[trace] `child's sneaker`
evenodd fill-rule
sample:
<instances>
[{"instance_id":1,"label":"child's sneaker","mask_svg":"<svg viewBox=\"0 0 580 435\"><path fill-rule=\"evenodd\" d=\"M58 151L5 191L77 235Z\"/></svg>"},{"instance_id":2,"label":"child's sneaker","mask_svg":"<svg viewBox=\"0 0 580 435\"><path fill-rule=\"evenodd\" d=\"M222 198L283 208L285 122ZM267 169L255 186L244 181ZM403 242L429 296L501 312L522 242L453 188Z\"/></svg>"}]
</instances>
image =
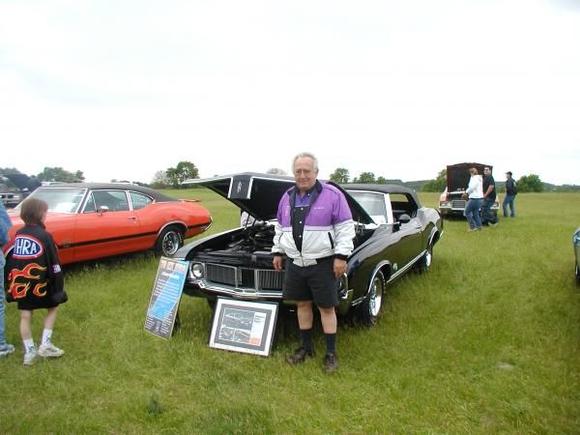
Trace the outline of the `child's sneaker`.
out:
<instances>
[{"instance_id":1,"label":"child's sneaker","mask_svg":"<svg viewBox=\"0 0 580 435\"><path fill-rule=\"evenodd\" d=\"M0 346L0 357L4 357L14 352L15 351L15 347L13 345L9 344L6 343L6 344Z\"/></svg>"},{"instance_id":2,"label":"child's sneaker","mask_svg":"<svg viewBox=\"0 0 580 435\"><path fill-rule=\"evenodd\" d=\"M27 352L24 354L23 365L26 366L32 366L34 363L37 356L37 352L35 350L33 351Z\"/></svg>"},{"instance_id":3,"label":"child's sneaker","mask_svg":"<svg viewBox=\"0 0 580 435\"><path fill-rule=\"evenodd\" d=\"M64 354L63 350L58 348L51 343L47 344L44 344L39 346L38 355L39 355L44 358L55 358L60 357Z\"/></svg>"}]
</instances>

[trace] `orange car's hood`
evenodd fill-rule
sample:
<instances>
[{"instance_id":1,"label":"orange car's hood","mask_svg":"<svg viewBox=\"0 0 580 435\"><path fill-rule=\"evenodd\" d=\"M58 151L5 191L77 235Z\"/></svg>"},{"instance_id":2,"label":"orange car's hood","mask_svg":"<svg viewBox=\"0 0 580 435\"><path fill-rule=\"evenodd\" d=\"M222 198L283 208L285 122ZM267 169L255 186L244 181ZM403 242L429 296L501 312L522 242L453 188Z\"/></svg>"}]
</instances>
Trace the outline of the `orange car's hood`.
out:
<instances>
[{"instance_id":1,"label":"orange car's hood","mask_svg":"<svg viewBox=\"0 0 580 435\"><path fill-rule=\"evenodd\" d=\"M46 217L45 224L49 229L52 224L59 222L67 221L73 219L77 215L69 213L64 213L48 212ZM20 218L18 210L8 210L8 214L12 222L13 226L17 229L24 226L24 222Z\"/></svg>"}]
</instances>

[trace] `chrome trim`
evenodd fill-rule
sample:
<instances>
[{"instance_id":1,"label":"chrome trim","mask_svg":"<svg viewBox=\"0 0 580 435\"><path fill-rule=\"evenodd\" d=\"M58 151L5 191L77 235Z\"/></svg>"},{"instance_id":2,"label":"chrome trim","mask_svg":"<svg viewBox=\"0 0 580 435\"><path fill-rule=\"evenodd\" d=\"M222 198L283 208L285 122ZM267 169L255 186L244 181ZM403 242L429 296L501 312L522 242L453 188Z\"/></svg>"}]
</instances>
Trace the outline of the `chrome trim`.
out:
<instances>
[{"instance_id":1,"label":"chrome trim","mask_svg":"<svg viewBox=\"0 0 580 435\"><path fill-rule=\"evenodd\" d=\"M204 290L232 296L237 298L252 299L267 298L282 299L282 291L257 291L253 289L248 289L249 291L243 288L236 288L228 286L222 286L213 284L209 285L203 280L196 280L191 283L195 284Z\"/></svg>"},{"instance_id":2,"label":"chrome trim","mask_svg":"<svg viewBox=\"0 0 580 435\"><path fill-rule=\"evenodd\" d=\"M383 260L376 265L372 273L370 283L364 295L352 301L351 305L356 305L360 303L366 298L368 297L374 280L374 278L379 270L386 265L392 266L391 265L390 261ZM386 285L389 281L386 281L385 284Z\"/></svg>"},{"instance_id":3,"label":"chrome trim","mask_svg":"<svg viewBox=\"0 0 580 435\"><path fill-rule=\"evenodd\" d=\"M354 306L355 306L363 302L366 296L364 297L360 297L352 301L351 305Z\"/></svg>"},{"instance_id":4,"label":"chrome trim","mask_svg":"<svg viewBox=\"0 0 580 435\"><path fill-rule=\"evenodd\" d=\"M200 264L203 266L205 273L204 277L200 279L194 278L190 268L190 272L188 275L188 280L191 284L196 285L201 289L242 298L255 299L262 297L282 299L284 280L283 272L277 272L272 269L254 268L239 266L234 266L215 263L191 262L191 264ZM215 282L211 278L219 278L217 274L223 274L222 277L225 283ZM252 277L247 276L249 282L244 283L243 276L244 271ZM277 289L263 289L264 286L273 287L280 287Z\"/></svg>"},{"instance_id":5,"label":"chrome trim","mask_svg":"<svg viewBox=\"0 0 580 435\"><path fill-rule=\"evenodd\" d=\"M165 230L168 226L173 225L177 225L181 227L182 229L185 228L185 233L187 230L187 226L183 221L175 220L173 221L171 221L164 224L157 233L157 236L159 236L163 230Z\"/></svg>"},{"instance_id":6,"label":"chrome trim","mask_svg":"<svg viewBox=\"0 0 580 435\"><path fill-rule=\"evenodd\" d=\"M396 272L391 275L387 282L387 284L393 281L402 274L404 273L410 268L425 254L426 250L423 250L421 253L412 260L406 264L403 268L401 268Z\"/></svg>"}]
</instances>

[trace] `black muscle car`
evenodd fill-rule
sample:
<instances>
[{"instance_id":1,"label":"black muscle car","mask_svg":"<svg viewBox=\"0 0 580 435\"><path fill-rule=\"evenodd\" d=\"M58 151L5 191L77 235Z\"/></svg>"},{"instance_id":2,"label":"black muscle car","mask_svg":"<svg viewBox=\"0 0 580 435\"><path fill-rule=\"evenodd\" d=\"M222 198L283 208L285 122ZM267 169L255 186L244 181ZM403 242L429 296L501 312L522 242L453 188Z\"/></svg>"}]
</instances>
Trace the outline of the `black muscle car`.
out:
<instances>
[{"instance_id":1,"label":"black muscle car","mask_svg":"<svg viewBox=\"0 0 580 435\"><path fill-rule=\"evenodd\" d=\"M339 294L338 314L348 314L352 309L363 323L373 325L381 311L385 287L411 269L426 271L431 265L433 248L442 235L442 220L437 210L422 207L414 191L404 187L394 185L356 184L338 185L331 183L344 193L351 209L356 228L353 251L348 260L348 272L340 280L336 290ZM243 173L202 180L187 180L184 184L202 185L225 197L256 219L252 225L234 229L196 241L181 248L174 257L190 262L190 267L184 290L187 295L206 297L211 304L218 296L249 300L282 301L284 273L273 270L271 250L278 202L285 191L294 185L293 178L254 173Z\"/></svg>"}]
</instances>

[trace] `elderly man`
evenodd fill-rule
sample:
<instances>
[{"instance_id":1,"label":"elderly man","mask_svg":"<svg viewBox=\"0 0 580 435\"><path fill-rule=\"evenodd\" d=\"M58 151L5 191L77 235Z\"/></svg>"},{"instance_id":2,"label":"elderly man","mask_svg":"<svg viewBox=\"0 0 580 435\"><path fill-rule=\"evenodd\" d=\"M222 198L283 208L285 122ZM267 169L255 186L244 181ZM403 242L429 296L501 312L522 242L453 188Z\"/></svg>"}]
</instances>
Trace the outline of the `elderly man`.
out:
<instances>
[{"instance_id":1,"label":"elderly man","mask_svg":"<svg viewBox=\"0 0 580 435\"><path fill-rule=\"evenodd\" d=\"M337 321L335 308L338 304L337 279L347 271L346 261L353 249L354 225L350 209L342 192L333 186L317 181L318 161L311 153L300 153L293 159L293 169L296 185L285 193L279 202L273 250L273 266L278 271L283 270L283 255L289 257L286 267L284 298L295 301L297 305L297 313L302 346L286 359L292 365L301 363L314 355L312 338L313 316L313 302L318 308L325 337L327 350L323 362L325 372L334 372L338 367L336 348Z\"/></svg>"}]
</instances>

